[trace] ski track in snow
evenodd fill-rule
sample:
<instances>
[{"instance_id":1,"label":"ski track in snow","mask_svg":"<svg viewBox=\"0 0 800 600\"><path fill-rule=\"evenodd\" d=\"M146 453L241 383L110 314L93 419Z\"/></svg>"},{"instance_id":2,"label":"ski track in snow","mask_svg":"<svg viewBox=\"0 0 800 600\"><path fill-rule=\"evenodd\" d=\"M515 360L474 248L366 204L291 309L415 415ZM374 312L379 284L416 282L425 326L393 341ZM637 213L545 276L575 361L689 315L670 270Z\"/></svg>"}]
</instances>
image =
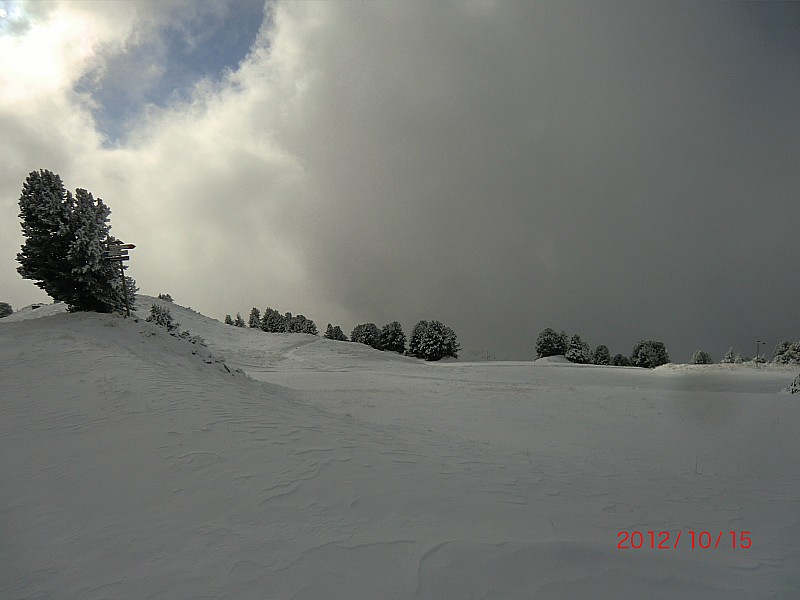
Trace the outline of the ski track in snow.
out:
<instances>
[{"instance_id":1,"label":"ski track in snow","mask_svg":"<svg viewBox=\"0 0 800 600\"><path fill-rule=\"evenodd\" d=\"M0 597L131 598L568 598L790 598L800 587L800 480L796 398L774 395L792 371L668 370L648 371L507 363L429 364L351 344L296 334L271 334L231 328L176 305L170 305L181 326L206 338L211 351L254 378L235 377L192 353L193 347L146 324L99 315L64 315L0 324L3 418L0 423ZM752 531L752 549L618 550L618 531Z\"/></svg>"}]
</instances>

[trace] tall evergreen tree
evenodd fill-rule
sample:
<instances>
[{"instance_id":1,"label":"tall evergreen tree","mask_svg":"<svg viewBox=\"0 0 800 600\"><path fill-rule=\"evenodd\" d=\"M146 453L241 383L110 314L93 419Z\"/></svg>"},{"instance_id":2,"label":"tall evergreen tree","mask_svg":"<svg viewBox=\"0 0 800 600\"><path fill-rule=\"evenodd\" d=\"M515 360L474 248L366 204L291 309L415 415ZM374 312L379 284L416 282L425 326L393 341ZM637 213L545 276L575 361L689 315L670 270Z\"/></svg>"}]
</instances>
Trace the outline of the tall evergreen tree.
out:
<instances>
[{"instance_id":1,"label":"tall evergreen tree","mask_svg":"<svg viewBox=\"0 0 800 600\"><path fill-rule=\"evenodd\" d=\"M261 325L260 320L261 318L259 308L253 307L250 314L249 319L249 328L260 328Z\"/></svg>"},{"instance_id":2,"label":"tall evergreen tree","mask_svg":"<svg viewBox=\"0 0 800 600\"><path fill-rule=\"evenodd\" d=\"M405 353L406 337L400 323L396 321L383 325L379 335L379 349L387 351L397 352L401 354Z\"/></svg>"},{"instance_id":3,"label":"tall evergreen tree","mask_svg":"<svg viewBox=\"0 0 800 600\"><path fill-rule=\"evenodd\" d=\"M448 356L456 358L460 348L455 332L439 321L428 321L422 320L416 324L412 331L408 346L408 355L430 361L435 361Z\"/></svg>"},{"instance_id":4,"label":"tall evergreen tree","mask_svg":"<svg viewBox=\"0 0 800 600\"><path fill-rule=\"evenodd\" d=\"M348 339L339 326L332 326L329 322L325 333L323 337L327 339L335 340L340 341L348 341Z\"/></svg>"},{"instance_id":5,"label":"tall evergreen tree","mask_svg":"<svg viewBox=\"0 0 800 600\"><path fill-rule=\"evenodd\" d=\"M551 328L547 328L540 332L537 338L536 345L537 358L540 358L552 356L565 355L569 347L569 338L564 330L559 333Z\"/></svg>"},{"instance_id":6,"label":"tall evergreen tree","mask_svg":"<svg viewBox=\"0 0 800 600\"><path fill-rule=\"evenodd\" d=\"M278 333L286 331L285 318L276 310L268 307L264 311L262 316L261 325L262 330L271 333Z\"/></svg>"},{"instance_id":7,"label":"tall evergreen tree","mask_svg":"<svg viewBox=\"0 0 800 600\"><path fill-rule=\"evenodd\" d=\"M12 307L9 303L5 302L0 302L0 319L10 315L14 312Z\"/></svg>"},{"instance_id":8,"label":"tall evergreen tree","mask_svg":"<svg viewBox=\"0 0 800 600\"><path fill-rule=\"evenodd\" d=\"M224 321L225 324L233 326L234 324L234 322L230 314L226 314Z\"/></svg>"},{"instance_id":9,"label":"tall evergreen tree","mask_svg":"<svg viewBox=\"0 0 800 600\"><path fill-rule=\"evenodd\" d=\"M358 324L352 331L350 337L351 341L365 344L377 349L379 346L379 337L380 333L377 327L374 323Z\"/></svg>"},{"instance_id":10,"label":"tall evergreen tree","mask_svg":"<svg viewBox=\"0 0 800 600\"><path fill-rule=\"evenodd\" d=\"M640 340L633 349L631 356L631 362L633 366L648 368L654 368L670 362L666 347L663 342L650 340Z\"/></svg>"},{"instance_id":11,"label":"tall evergreen tree","mask_svg":"<svg viewBox=\"0 0 800 600\"><path fill-rule=\"evenodd\" d=\"M66 190L59 176L46 169L30 173L24 184L19 202L23 233L26 241L17 257L20 264L18 271L24 278L34 280L36 285L46 291L53 299L67 303L71 311L88 311L106 312L121 311L124 306L124 290L135 290L135 281L126 279L118 264L103 259L102 254L114 238L109 235L110 226L108 222L110 210L101 199L95 200L87 190L78 188L74 197Z\"/></svg>"},{"instance_id":12,"label":"tall evergreen tree","mask_svg":"<svg viewBox=\"0 0 800 600\"><path fill-rule=\"evenodd\" d=\"M66 190L60 177L49 170L32 171L24 182L19 201L22 232L26 240L17 256L20 265L17 270L23 278L33 280L36 286L42 289L55 300L60 301L67 299L72 289L70 278L71 270L66 259L72 242L70 216L74 207L74 200L70 192Z\"/></svg>"},{"instance_id":13,"label":"tall evergreen tree","mask_svg":"<svg viewBox=\"0 0 800 600\"><path fill-rule=\"evenodd\" d=\"M570 339L568 347L564 356L572 362L580 364L589 364L591 361L591 351L588 343L584 342L578 334L574 334Z\"/></svg>"},{"instance_id":14,"label":"tall evergreen tree","mask_svg":"<svg viewBox=\"0 0 800 600\"><path fill-rule=\"evenodd\" d=\"M610 352L607 346L601 344L597 346L592 356L592 360L593 364L598 365L609 365L611 361L610 360Z\"/></svg>"},{"instance_id":15,"label":"tall evergreen tree","mask_svg":"<svg viewBox=\"0 0 800 600\"><path fill-rule=\"evenodd\" d=\"M245 327L245 322L243 318L240 313L237 312L234 322L235 327Z\"/></svg>"}]
</instances>

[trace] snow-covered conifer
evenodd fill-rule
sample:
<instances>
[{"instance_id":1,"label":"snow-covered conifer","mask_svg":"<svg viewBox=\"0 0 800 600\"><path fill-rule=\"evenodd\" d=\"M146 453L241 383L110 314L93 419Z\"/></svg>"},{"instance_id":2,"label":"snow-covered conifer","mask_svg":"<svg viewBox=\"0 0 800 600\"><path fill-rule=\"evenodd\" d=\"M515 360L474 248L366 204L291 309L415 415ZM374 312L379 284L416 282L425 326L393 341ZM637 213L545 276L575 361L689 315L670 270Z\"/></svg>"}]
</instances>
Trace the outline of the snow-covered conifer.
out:
<instances>
[{"instance_id":1,"label":"snow-covered conifer","mask_svg":"<svg viewBox=\"0 0 800 600\"><path fill-rule=\"evenodd\" d=\"M243 318L240 313L237 312L234 322L235 327L245 327L245 322Z\"/></svg>"},{"instance_id":2,"label":"snow-covered conifer","mask_svg":"<svg viewBox=\"0 0 800 600\"><path fill-rule=\"evenodd\" d=\"M339 325L333 326L329 323L328 324L324 336L325 338L340 341L348 341L348 339L341 329Z\"/></svg>"},{"instance_id":3,"label":"snow-covered conifer","mask_svg":"<svg viewBox=\"0 0 800 600\"><path fill-rule=\"evenodd\" d=\"M234 322L230 314L226 314L224 321L225 324L233 326L234 324Z\"/></svg>"},{"instance_id":4,"label":"snow-covered conifer","mask_svg":"<svg viewBox=\"0 0 800 600\"><path fill-rule=\"evenodd\" d=\"M262 330L271 333L278 333L286 331L286 325L284 317L276 310L268 307L264 311L262 316L261 325Z\"/></svg>"},{"instance_id":5,"label":"snow-covered conifer","mask_svg":"<svg viewBox=\"0 0 800 600\"><path fill-rule=\"evenodd\" d=\"M572 362L580 364L589 364L591 361L591 351L588 343L584 342L578 334L574 334L570 339L568 347L564 356Z\"/></svg>"},{"instance_id":6,"label":"snow-covered conifer","mask_svg":"<svg viewBox=\"0 0 800 600\"><path fill-rule=\"evenodd\" d=\"M261 317L259 309L255 307L253 307L250 314L249 319L249 328L260 328L261 324L260 321Z\"/></svg>"},{"instance_id":7,"label":"snow-covered conifer","mask_svg":"<svg viewBox=\"0 0 800 600\"><path fill-rule=\"evenodd\" d=\"M151 304L150 314L145 321L151 322L165 328L170 332L177 329L180 325L176 322L173 322L173 319L169 309L157 304Z\"/></svg>"},{"instance_id":8,"label":"snow-covered conifer","mask_svg":"<svg viewBox=\"0 0 800 600\"><path fill-rule=\"evenodd\" d=\"M598 365L610 365L610 352L607 346L601 344L597 346L592 356L592 363Z\"/></svg>"},{"instance_id":9,"label":"snow-covered conifer","mask_svg":"<svg viewBox=\"0 0 800 600\"><path fill-rule=\"evenodd\" d=\"M540 358L552 356L565 355L569 346L569 338L564 330L559 333L551 328L547 328L540 332L537 338L536 345L537 358Z\"/></svg>"},{"instance_id":10,"label":"snow-covered conifer","mask_svg":"<svg viewBox=\"0 0 800 600\"><path fill-rule=\"evenodd\" d=\"M435 361L447 356L458 358L457 354L460 350L460 346L457 341L457 336L453 330L438 321L423 321L417 323L413 329L409 342L408 355L430 361Z\"/></svg>"},{"instance_id":11,"label":"snow-covered conifer","mask_svg":"<svg viewBox=\"0 0 800 600\"><path fill-rule=\"evenodd\" d=\"M773 354L773 362L777 364L800 364L800 342L790 342L785 340L778 343Z\"/></svg>"},{"instance_id":12,"label":"snow-covered conifer","mask_svg":"<svg viewBox=\"0 0 800 600\"><path fill-rule=\"evenodd\" d=\"M648 368L654 368L661 365L669 363L670 361L666 348L663 342L650 340L640 340L633 349L631 356L631 362L633 366Z\"/></svg>"},{"instance_id":13,"label":"snow-covered conifer","mask_svg":"<svg viewBox=\"0 0 800 600\"><path fill-rule=\"evenodd\" d=\"M397 352L401 354L405 352L406 337L399 322L395 321L382 326L379 336L379 342L378 346L381 350Z\"/></svg>"},{"instance_id":14,"label":"snow-covered conifer","mask_svg":"<svg viewBox=\"0 0 800 600\"><path fill-rule=\"evenodd\" d=\"M693 355L690 361L690 364L696 364L694 365L703 364L712 364L713 362L709 354L702 350L696 350Z\"/></svg>"},{"instance_id":15,"label":"snow-covered conifer","mask_svg":"<svg viewBox=\"0 0 800 600\"><path fill-rule=\"evenodd\" d=\"M166 293L160 293L159 295L158 293L158 298L167 302L173 303L173 299L170 294Z\"/></svg>"},{"instance_id":16,"label":"snow-covered conifer","mask_svg":"<svg viewBox=\"0 0 800 600\"><path fill-rule=\"evenodd\" d=\"M734 351L733 347L730 347L721 362L724 364L732 364L735 362L735 358Z\"/></svg>"},{"instance_id":17,"label":"snow-covered conifer","mask_svg":"<svg viewBox=\"0 0 800 600\"><path fill-rule=\"evenodd\" d=\"M0 319L10 315L14 312L12 307L9 303L5 302L0 302Z\"/></svg>"},{"instance_id":18,"label":"snow-covered conifer","mask_svg":"<svg viewBox=\"0 0 800 600\"><path fill-rule=\"evenodd\" d=\"M358 324L352 331L350 337L351 341L365 344L377 349L379 347L380 337L380 333L377 327L374 323Z\"/></svg>"}]
</instances>

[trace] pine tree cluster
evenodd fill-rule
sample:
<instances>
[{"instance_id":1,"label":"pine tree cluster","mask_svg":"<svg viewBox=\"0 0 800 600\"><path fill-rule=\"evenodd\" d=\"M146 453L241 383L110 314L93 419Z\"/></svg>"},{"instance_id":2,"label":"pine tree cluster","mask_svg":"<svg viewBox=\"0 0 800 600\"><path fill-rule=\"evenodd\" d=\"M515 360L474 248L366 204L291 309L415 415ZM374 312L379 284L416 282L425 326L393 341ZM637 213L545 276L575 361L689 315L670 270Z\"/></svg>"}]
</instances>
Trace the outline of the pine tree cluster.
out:
<instances>
[{"instance_id":1,"label":"pine tree cluster","mask_svg":"<svg viewBox=\"0 0 800 600\"><path fill-rule=\"evenodd\" d=\"M302 315L293 315L289 312L282 315L276 310L268 307L261 313L258 308L252 307L247 324L251 328L271 333L306 333L318 336L318 331L315 322ZM245 327L245 321L238 312L233 320L230 315L225 315L225 323L231 325L239 327Z\"/></svg>"},{"instance_id":2,"label":"pine tree cluster","mask_svg":"<svg viewBox=\"0 0 800 600\"><path fill-rule=\"evenodd\" d=\"M346 334L345 335L339 325L333 326L328 322L325 334L323 336L324 338L339 341L348 341Z\"/></svg>"},{"instance_id":3,"label":"pine tree cluster","mask_svg":"<svg viewBox=\"0 0 800 600\"><path fill-rule=\"evenodd\" d=\"M713 364L711 357L708 353L702 350L698 350L693 353L689 364L701 365L708 364Z\"/></svg>"},{"instance_id":4,"label":"pine tree cluster","mask_svg":"<svg viewBox=\"0 0 800 600\"><path fill-rule=\"evenodd\" d=\"M0 302L0 319L10 315L14 312L12 307L9 303L5 302Z\"/></svg>"},{"instance_id":5,"label":"pine tree cluster","mask_svg":"<svg viewBox=\"0 0 800 600\"><path fill-rule=\"evenodd\" d=\"M103 258L103 254L115 240L110 234L109 216L111 211L100 198L96 199L85 189L77 189L74 196L66 190L60 177L49 170L32 171L24 182L19 201L22 232L26 240L16 258L20 264L17 270L23 278L30 279L55 300L65 302L71 311L122 312L125 306L124 291L129 291L129 303L133 303L136 287L132 278L120 277L119 266Z\"/></svg>"},{"instance_id":6,"label":"pine tree cluster","mask_svg":"<svg viewBox=\"0 0 800 600\"><path fill-rule=\"evenodd\" d=\"M779 342L773 353L773 362L777 364L785 364L796 365L800 364L800 341L796 342L791 342L784 340Z\"/></svg>"},{"instance_id":7,"label":"pine tree cluster","mask_svg":"<svg viewBox=\"0 0 800 600\"><path fill-rule=\"evenodd\" d=\"M634 348L631 354L631 362L633 366L648 368L654 368L669 363L670 361L666 348L663 342L650 340L640 340Z\"/></svg>"},{"instance_id":8,"label":"pine tree cluster","mask_svg":"<svg viewBox=\"0 0 800 600\"><path fill-rule=\"evenodd\" d=\"M350 341L364 344L380 350L380 333L377 327L374 323L358 324L353 329L350 336Z\"/></svg>"}]
</instances>

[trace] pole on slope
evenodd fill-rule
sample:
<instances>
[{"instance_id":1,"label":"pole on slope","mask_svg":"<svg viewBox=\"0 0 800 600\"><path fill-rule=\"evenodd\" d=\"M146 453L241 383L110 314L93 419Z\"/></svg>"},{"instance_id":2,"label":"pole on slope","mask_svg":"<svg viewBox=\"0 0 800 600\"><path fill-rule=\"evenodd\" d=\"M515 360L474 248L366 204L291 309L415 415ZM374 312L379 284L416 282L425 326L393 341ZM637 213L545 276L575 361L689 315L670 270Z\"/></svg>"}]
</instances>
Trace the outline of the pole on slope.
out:
<instances>
[{"instance_id":1,"label":"pole on slope","mask_svg":"<svg viewBox=\"0 0 800 600\"><path fill-rule=\"evenodd\" d=\"M123 261L129 261L128 250L137 247L133 244L124 244L118 240L108 241L108 249L103 252L102 259L119 264L120 275L126 312L126 317L130 317L130 307L124 271L126 267L123 265Z\"/></svg>"}]
</instances>

